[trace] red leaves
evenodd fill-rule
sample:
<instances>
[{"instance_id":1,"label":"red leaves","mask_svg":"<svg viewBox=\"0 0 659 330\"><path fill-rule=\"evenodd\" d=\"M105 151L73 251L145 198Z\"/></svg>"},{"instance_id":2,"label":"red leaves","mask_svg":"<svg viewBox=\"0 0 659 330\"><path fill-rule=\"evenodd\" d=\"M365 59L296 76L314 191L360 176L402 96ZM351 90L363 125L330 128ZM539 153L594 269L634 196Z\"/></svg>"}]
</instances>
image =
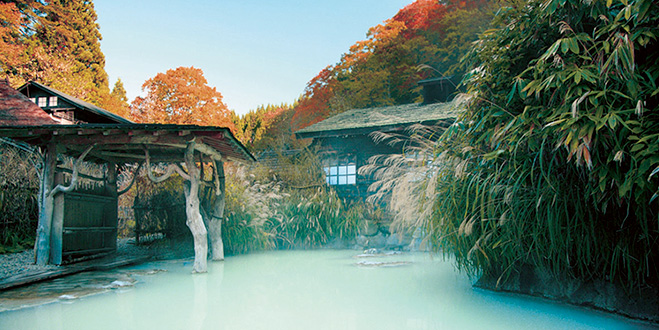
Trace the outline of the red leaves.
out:
<instances>
[{"instance_id":1,"label":"red leaves","mask_svg":"<svg viewBox=\"0 0 659 330\"><path fill-rule=\"evenodd\" d=\"M433 27L436 23L440 22L443 17L446 13L446 6L435 0L418 0L400 10L392 19L392 21L396 21L403 22L407 28L408 33L412 33L416 30L427 30Z\"/></svg>"},{"instance_id":2,"label":"red leaves","mask_svg":"<svg viewBox=\"0 0 659 330\"><path fill-rule=\"evenodd\" d=\"M417 0L399 11L393 18L369 29L366 40L356 42L337 64L326 67L306 85L304 97L295 108L292 126L296 129L303 128L337 113L353 108L363 108L415 102L419 100L420 96L416 85L417 81L428 77L428 71L418 71L421 66L432 68L441 75L450 75L456 72L459 60L467 50L472 40L476 39L478 28L488 22L486 11L472 10L468 8L486 7L487 0L476 0L446 3L435 0Z\"/></svg>"}]
</instances>

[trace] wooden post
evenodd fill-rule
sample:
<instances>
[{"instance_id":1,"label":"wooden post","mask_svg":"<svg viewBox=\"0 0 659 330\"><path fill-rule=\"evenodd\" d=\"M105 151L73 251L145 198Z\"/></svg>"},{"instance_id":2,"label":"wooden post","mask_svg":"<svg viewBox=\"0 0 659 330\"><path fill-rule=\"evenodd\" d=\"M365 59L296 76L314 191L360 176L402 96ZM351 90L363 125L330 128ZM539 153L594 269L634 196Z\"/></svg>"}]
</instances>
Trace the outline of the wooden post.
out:
<instances>
[{"instance_id":1,"label":"wooden post","mask_svg":"<svg viewBox=\"0 0 659 330\"><path fill-rule=\"evenodd\" d=\"M133 208L135 223L135 244L138 245L140 244L140 220L142 216L142 211L140 206L139 191L139 186L138 184L136 196L134 201Z\"/></svg>"},{"instance_id":2,"label":"wooden post","mask_svg":"<svg viewBox=\"0 0 659 330\"><path fill-rule=\"evenodd\" d=\"M118 197L117 176L117 165L113 162L107 162L107 172L106 179L104 183L106 192L109 196L114 197Z\"/></svg>"},{"instance_id":3,"label":"wooden post","mask_svg":"<svg viewBox=\"0 0 659 330\"><path fill-rule=\"evenodd\" d=\"M185 154L185 163L188 170L189 179L185 185L184 190L186 201L186 213L187 219L186 224L192 233L194 242L195 257L193 265L193 273L203 273L207 272L207 259L208 247L207 230L204 224L200 211L199 189L200 183L200 174L194 160L194 141L188 143Z\"/></svg>"},{"instance_id":4,"label":"wooden post","mask_svg":"<svg viewBox=\"0 0 659 330\"><path fill-rule=\"evenodd\" d=\"M46 148L44 163L42 171L40 190L40 208L39 221L37 231L37 236L35 244L35 263L42 266L48 264L50 257L50 248L52 221L53 217L54 201L53 195L50 193L55 183L55 170L57 163L57 145L51 141Z\"/></svg>"},{"instance_id":5,"label":"wooden post","mask_svg":"<svg viewBox=\"0 0 659 330\"><path fill-rule=\"evenodd\" d=\"M63 235L64 213L64 194L58 194L53 196L53 210L51 231L50 258L50 263L57 265L61 265L63 260L62 252L63 250ZM56 171L54 184L58 185L64 182L63 173Z\"/></svg>"},{"instance_id":6,"label":"wooden post","mask_svg":"<svg viewBox=\"0 0 659 330\"><path fill-rule=\"evenodd\" d=\"M224 253L221 227L223 219L225 206L225 178L223 164L222 160L215 160L214 164L216 180L218 180L215 199L211 213L208 228L211 244L212 260L217 261L224 260Z\"/></svg>"},{"instance_id":7,"label":"wooden post","mask_svg":"<svg viewBox=\"0 0 659 330\"><path fill-rule=\"evenodd\" d=\"M106 240L103 245L104 248L112 247L114 251L116 251L117 243L118 219L118 198L117 175L117 165L113 162L107 162L107 171L106 180L104 183L106 193L113 198L113 212L107 212L111 214L104 214L105 219L104 220L109 222L104 223L103 226L114 228L113 232L104 235L104 240Z\"/></svg>"}]
</instances>

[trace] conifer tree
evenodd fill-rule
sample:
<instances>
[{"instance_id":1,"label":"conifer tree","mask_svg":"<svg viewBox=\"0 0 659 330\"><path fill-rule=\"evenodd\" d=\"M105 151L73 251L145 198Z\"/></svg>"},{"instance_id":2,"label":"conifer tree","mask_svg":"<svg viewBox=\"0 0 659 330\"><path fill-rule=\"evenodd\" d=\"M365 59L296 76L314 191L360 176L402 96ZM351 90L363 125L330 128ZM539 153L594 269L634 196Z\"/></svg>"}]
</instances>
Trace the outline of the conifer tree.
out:
<instances>
[{"instance_id":1,"label":"conifer tree","mask_svg":"<svg viewBox=\"0 0 659 330\"><path fill-rule=\"evenodd\" d=\"M111 93L107 94L103 94L102 98L100 102L103 108L127 119L130 115L130 108L123 83L119 78L115 83Z\"/></svg>"},{"instance_id":2,"label":"conifer tree","mask_svg":"<svg viewBox=\"0 0 659 330\"><path fill-rule=\"evenodd\" d=\"M118 78L112 90L111 95L116 98L120 101L126 103L128 102L128 100L124 86L124 85L120 78Z\"/></svg>"},{"instance_id":3,"label":"conifer tree","mask_svg":"<svg viewBox=\"0 0 659 330\"><path fill-rule=\"evenodd\" d=\"M15 24L2 24L11 28L10 35L15 39L14 43L21 46L21 53L13 57L14 61L10 63L3 63L2 73L16 86L30 80L37 81L71 95L103 107L110 100L107 74L104 69L105 59L100 47L101 36L93 3L89 0L55 0L46 2L33 0L8 0L3 6L13 5L20 13L21 19ZM11 49L3 47L0 51L0 59Z\"/></svg>"}]
</instances>

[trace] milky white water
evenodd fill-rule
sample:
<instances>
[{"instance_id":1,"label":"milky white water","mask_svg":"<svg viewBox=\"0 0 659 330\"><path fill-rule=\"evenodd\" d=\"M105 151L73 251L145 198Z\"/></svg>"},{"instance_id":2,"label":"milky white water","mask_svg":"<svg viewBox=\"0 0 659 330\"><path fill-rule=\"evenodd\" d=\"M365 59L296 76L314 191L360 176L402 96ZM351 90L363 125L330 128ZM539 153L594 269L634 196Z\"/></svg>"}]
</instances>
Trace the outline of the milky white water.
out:
<instances>
[{"instance_id":1,"label":"milky white water","mask_svg":"<svg viewBox=\"0 0 659 330\"><path fill-rule=\"evenodd\" d=\"M320 250L316 251L275 251L227 258L225 262L209 263L209 274L191 275L191 260L150 263L132 268L130 273L124 270L101 274L86 280L82 277L63 279L61 285L75 283L51 303L0 313L0 329L643 329L651 326L600 312L548 302L543 300L489 292L472 288L470 279L455 271L451 262L424 254L404 254L356 259L357 251ZM89 286L105 288L103 293L85 296L78 291L81 282L94 283ZM5 298L0 297L0 310L15 308L5 294ZM138 282L133 286L128 286L127 276ZM151 269L167 270L152 274Z\"/></svg>"}]
</instances>

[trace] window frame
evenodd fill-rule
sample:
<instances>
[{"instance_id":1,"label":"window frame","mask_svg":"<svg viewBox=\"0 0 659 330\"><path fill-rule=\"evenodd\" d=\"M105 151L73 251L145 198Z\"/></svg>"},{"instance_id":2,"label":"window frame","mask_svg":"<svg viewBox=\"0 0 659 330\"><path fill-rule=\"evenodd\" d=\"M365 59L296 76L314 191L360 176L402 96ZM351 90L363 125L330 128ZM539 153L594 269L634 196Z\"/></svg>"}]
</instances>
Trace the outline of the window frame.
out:
<instances>
[{"instance_id":1,"label":"window frame","mask_svg":"<svg viewBox=\"0 0 659 330\"><path fill-rule=\"evenodd\" d=\"M325 158L323 162L323 170L325 174L325 179L327 185L334 186L340 186L357 185L357 164L355 155L348 154L343 156L333 155Z\"/></svg>"}]
</instances>

